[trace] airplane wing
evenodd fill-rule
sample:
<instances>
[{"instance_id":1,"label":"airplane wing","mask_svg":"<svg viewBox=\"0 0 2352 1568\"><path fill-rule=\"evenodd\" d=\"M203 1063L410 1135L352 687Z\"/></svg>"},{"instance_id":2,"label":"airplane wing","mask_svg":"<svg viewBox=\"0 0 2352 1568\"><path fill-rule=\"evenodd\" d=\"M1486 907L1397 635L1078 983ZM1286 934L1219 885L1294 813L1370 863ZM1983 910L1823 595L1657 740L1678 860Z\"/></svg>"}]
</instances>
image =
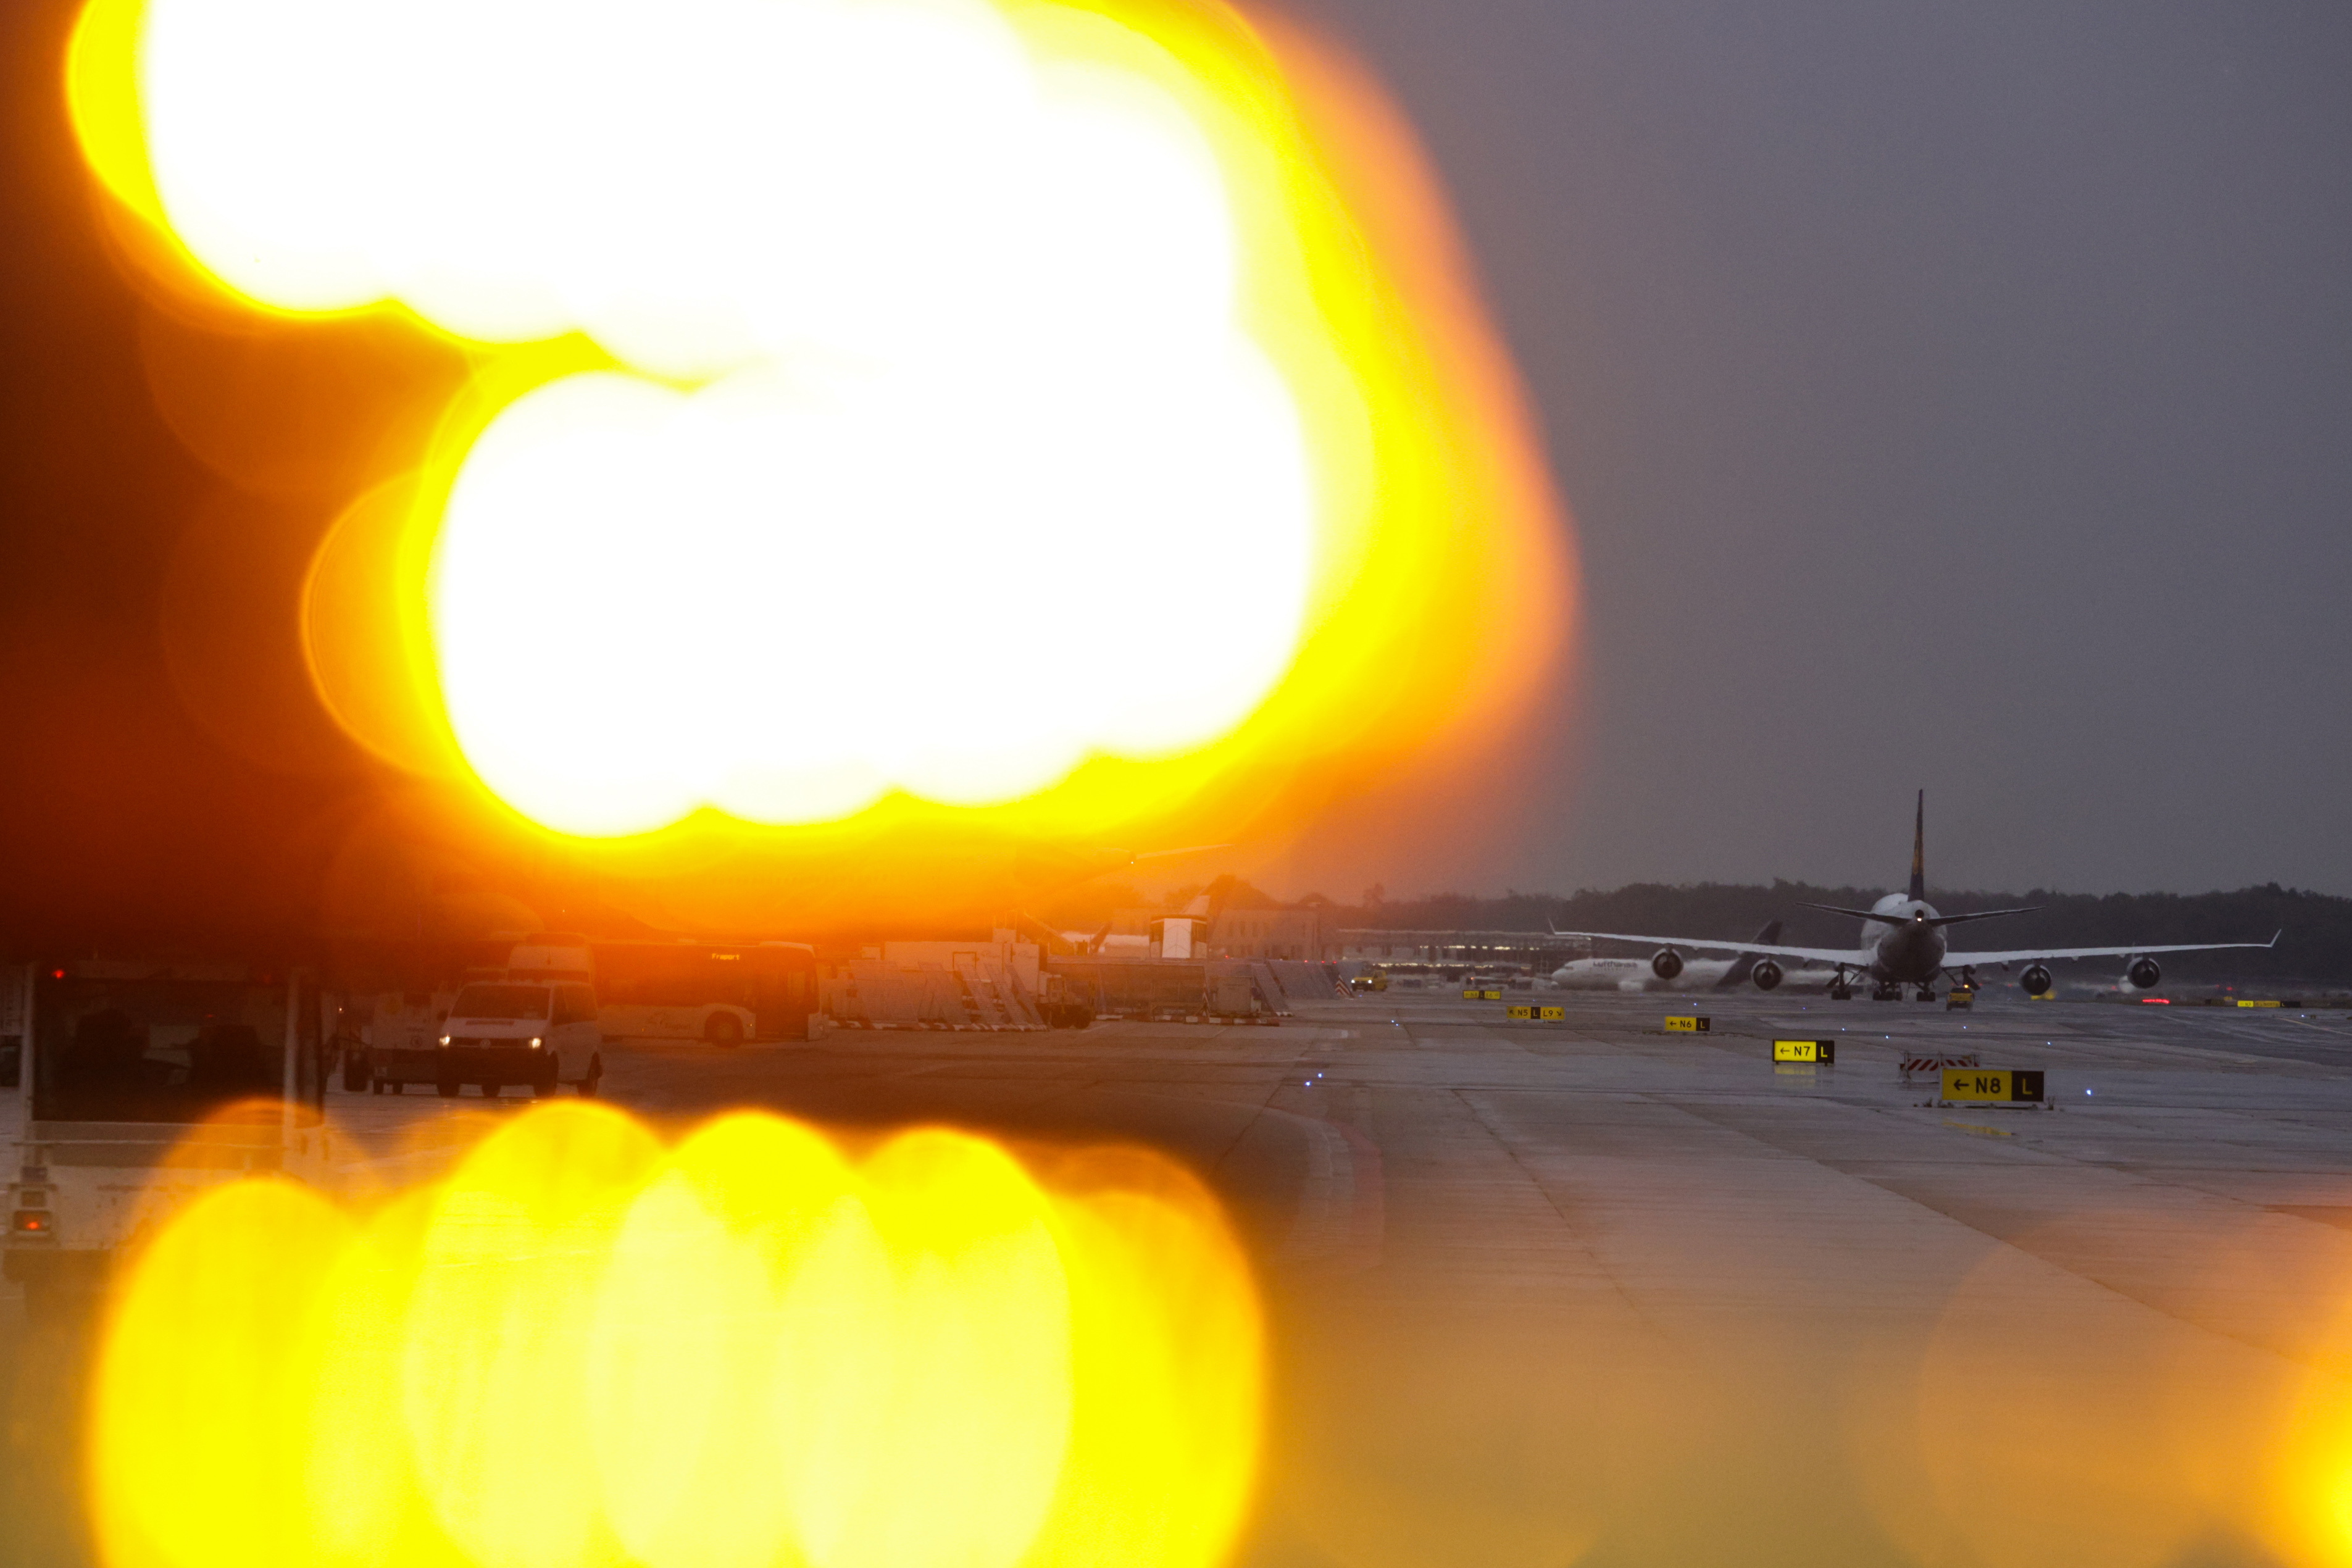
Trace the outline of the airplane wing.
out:
<instances>
[{"instance_id":1,"label":"airplane wing","mask_svg":"<svg viewBox=\"0 0 2352 1568\"><path fill-rule=\"evenodd\" d=\"M1353 940L1366 942L1391 942L1401 944L1460 945L1508 945L1541 943L1556 933L1521 930L1456 929L1422 930L1404 928L1339 928L1331 933L1343 940Z\"/></svg>"},{"instance_id":2,"label":"airplane wing","mask_svg":"<svg viewBox=\"0 0 2352 1568\"><path fill-rule=\"evenodd\" d=\"M1946 967L1995 963L2006 964L2041 960L2064 960L2103 957L2132 957L2145 954L2240 949L2273 949L2283 931L2263 943L2247 942L2032 949L1969 952L1948 952L1944 961Z\"/></svg>"},{"instance_id":3,"label":"airplane wing","mask_svg":"<svg viewBox=\"0 0 2352 1568\"><path fill-rule=\"evenodd\" d=\"M1853 948L1827 949L1769 944L1739 941L1718 941L1593 931L1562 931L1552 933L1563 937L1620 941L1662 946L1700 949L1742 954L1803 959L1854 966L1866 966L1874 955L1871 951Z\"/></svg>"},{"instance_id":4,"label":"airplane wing","mask_svg":"<svg viewBox=\"0 0 2352 1568\"><path fill-rule=\"evenodd\" d=\"M1926 921L1928 926L1940 928L1957 924L2021 913L2037 912L2043 905L1936 916ZM1834 914L1886 924L1907 924L1914 918L1819 904L1806 904L1805 907Z\"/></svg>"}]
</instances>

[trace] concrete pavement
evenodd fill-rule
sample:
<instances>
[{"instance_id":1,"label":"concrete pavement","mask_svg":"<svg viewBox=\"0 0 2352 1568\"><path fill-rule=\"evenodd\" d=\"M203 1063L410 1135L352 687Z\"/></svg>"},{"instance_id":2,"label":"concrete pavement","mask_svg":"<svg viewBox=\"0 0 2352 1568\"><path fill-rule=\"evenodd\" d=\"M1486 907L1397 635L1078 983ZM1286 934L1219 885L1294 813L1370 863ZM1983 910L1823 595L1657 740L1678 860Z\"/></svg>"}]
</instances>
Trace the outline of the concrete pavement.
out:
<instances>
[{"instance_id":1,"label":"concrete pavement","mask_svg":"<svg viewBox=\"0 0 2352 1568\"><path fill-rule=\"evenodd\" d=\"M2352 1342L2340 1319L2352 1275L2352 1019L1990 997L1975 1013L1815 998L1550 995L1565 1023L1510 1023L1498 1004L1392 994L1308 1005L1282 1029L1122 1024L1051 1034L835 1033L811 1046L609 1049L609 1098L667 1124L750 1103L855 1130L939 1119L1031 1141L1141 1140L1190 1163L1224 1196L1259 1262L1276 1331L1276 1387L1265 1489L1240 1561L1265 1568L1449 1563L2245 1563L2312 1560L2303 1528L2338 1447L2352 1454ZM379 1179L426 1173L503 1105L337 1095L331 1108ZM1895 1073L1906 1049L1974 1050L1988 1065L2045 1068L2053 1110L1951 1109ZM23 1328L0 1303L13 1385L9 1470L58 1478L36 1455L71 1381L28 1373ZM1779 1071L1768 1058L1774 1035L1837 1037L1835 1068ZM5 1525L17 1561L71 1561L71 1530ZM1663 1034L1661 1019L1695 1003L1715 1019L1706 1036ZM18 1479L7 1502L16 1521L56 1508Z\"/></svg>"}]
</instances>

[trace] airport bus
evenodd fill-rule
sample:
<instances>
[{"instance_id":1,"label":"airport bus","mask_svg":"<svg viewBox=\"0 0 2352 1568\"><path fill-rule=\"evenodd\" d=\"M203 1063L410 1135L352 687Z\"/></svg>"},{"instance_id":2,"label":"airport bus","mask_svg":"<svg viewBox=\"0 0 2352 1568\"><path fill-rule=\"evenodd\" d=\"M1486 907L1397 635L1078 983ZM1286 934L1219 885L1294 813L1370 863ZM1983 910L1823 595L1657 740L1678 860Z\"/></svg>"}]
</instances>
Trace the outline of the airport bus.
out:
<instances>
[{"instance_id":1,"label":"airport bus","mask_svg":"<svg viewBox=\"0 0 2352 1568\"><path fill-rule=\"evenodd\" d=\"M0 1158L6 1162L8 1226L0 1262L6 1278L25 1285L28 1310L44 1312L100 1284L116 1250L139 1239L169 1213L213 1187L260 1170L321 1177L329 1155L322 1113L332 999L300 972L273 972L236 965L87 960L13 966L0 973Z\"/></svg>"},{"instance_id":2,"label":"airport bus","mask_svg":"<svg viewBox=\"0 0 2352 1568\"><path fill-rule=\"evenodd\" d=\"M508 977L584 981L595 989L598 1025L604 1038L695 1039L728 1047L751 1040L809 1039L819 1004L815 952L809 944L774 942L744 944L673 940L593 940L556 932L527 937L509 956Z\"/></svg>"}]
</instances>

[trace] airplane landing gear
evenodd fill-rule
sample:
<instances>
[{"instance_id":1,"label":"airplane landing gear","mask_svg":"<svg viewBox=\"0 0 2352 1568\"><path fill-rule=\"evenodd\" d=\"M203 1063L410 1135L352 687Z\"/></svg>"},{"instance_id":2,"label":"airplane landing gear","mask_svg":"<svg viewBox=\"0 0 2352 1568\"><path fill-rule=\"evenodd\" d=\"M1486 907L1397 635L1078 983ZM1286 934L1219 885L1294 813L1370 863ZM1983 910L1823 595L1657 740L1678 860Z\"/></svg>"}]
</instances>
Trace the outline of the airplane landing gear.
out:
<instances>
[{"instance_id":1,"label":"airplane landing gear","mask_svg":"<svg viewBox=\"0 0 2352 1568\"><path fill-rule=\"evenodd\" d=\"M1915 1000L1924 1003L1933 1003L1938 999L1933 986L1920 986L1916 992Z\"/></svg>"},{"instance_id":2,"label":"airplane landing gear","mask_svg":"<svg viewBox=\"0 0 2352 1568\"><path fill-rule=\"evenodd\" d=\"M1853 988L1848 984L1841 981L1831 984L1827 992L1829 999L1841 1002L1849 1001L1853 998Z\"/></svg>"},{"instance_id":3,"label":"airplane landing gear","mask_svg":"<svg viewBox=\"0 0 2352 1568\"><path fill-rule=\"evenodd\" d=\"M1885 982L1880 982L1873 988L1872 996L1873 1001L1899 1001L1902 997L1902 989L1899 984Z\"/></svg>"}]
</instances>

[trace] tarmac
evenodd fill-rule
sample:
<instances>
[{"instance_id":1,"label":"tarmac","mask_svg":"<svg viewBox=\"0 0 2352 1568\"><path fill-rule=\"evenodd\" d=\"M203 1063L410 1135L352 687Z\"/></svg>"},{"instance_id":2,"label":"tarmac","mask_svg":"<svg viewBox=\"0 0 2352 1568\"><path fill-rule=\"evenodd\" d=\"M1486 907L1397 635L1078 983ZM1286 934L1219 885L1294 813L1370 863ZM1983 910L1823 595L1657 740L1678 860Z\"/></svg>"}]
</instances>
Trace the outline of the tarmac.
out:
<instances>
[{"instance_id":1,"label":"tarmac","mask_svg":"<svg viewBox=\"0 0 2352 1568\"><path fill-rule=\"evenodd\" d=\"M735 1105L761 1105L850 1130L939 1120L1040 1143L1139 1140L1184 1159L1222 1194L1260 1268L1275 1353L1263 1484L1235 1562L1252 1568L1388 1568L1388 1564L2126 1564L2144 1568L2352 1560L2352 1517L2335 1510L2352 1455L2352 1015L2053 1001L1992 991L1971 1010L1742 992L1722 995L1537 994L1561 1022L1508 1021L1505 1003L1391 992L1306 1005L1279 1029L1133 1023L1023 1035L839 1031L805 1045L608 1048L607 1097L668 1127ZM0 1481L0 1562L81 1563L68 1456L79 1361L30 1331L9 1297L0 1300L0 1373L10 1414ZM400 1182L431 1173L481 1122L527 1102L335 1095L357 1179ZM1984 1067L2043 1070L2049 1108L1940 1105L1933 1080L1901 1079L1903 1055L1975 1053ZM1776 1037L1835 1039L1834 1067L1775 1066ZM1708 1033L1666 1034L1667 1014L1706 1013Z\"/></svg>"}]
</instances>

